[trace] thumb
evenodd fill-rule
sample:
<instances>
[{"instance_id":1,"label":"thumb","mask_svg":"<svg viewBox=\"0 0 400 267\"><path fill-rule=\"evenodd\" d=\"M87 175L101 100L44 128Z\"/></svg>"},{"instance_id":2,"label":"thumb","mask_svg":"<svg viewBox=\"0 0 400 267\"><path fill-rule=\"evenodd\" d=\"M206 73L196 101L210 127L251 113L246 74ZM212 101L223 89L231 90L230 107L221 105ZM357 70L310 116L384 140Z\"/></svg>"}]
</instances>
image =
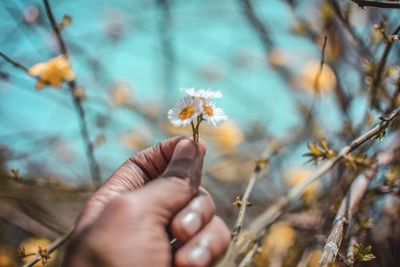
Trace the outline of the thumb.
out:
<instances>
[{"instance_id":1,"label":"thumb","mask_svg":"<svg viewBox=\"0 0 400 267\"><path fill-rule=\"evenodd\" d=\"M176 146L170 161L164 173L158 178L148 183L142 188L134 192L137 198L150 214L160 215L164 224L168 224L171 218L180 210L188 204L193 197L197 194L201 181L204 153L202 147L197 143L189 139L182 139Z\"/></svg>"}]
</instances>

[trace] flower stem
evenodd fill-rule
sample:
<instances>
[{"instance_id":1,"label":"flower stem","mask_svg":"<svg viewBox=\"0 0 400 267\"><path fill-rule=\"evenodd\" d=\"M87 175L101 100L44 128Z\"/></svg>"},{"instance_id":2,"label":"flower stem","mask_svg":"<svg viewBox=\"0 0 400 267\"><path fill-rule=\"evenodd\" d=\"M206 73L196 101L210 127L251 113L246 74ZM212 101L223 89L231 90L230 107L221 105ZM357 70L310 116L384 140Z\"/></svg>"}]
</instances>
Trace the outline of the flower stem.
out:
<instances>
[{"instance_id":1,"label":"flower stem","mask_svg":"<svg viewBox=\"0 0 400 267\"><path fill-rule=\"evenodd\" d=\"M199 127L201 123L203 120L202 115L199 115L197 118L197 122L195 127L193 121L191 123L193 134L193 139L197 144L199 140Z\"/></svg>"},{"instance_id":2,"label":"flower stem","mask_svg":"<svg viewBox=\"0 0 400 267\"><path fill-rule=\"evenodd\" d=\"M193 121L191 121L191 125L193 134L193 139L196 143L196 134L197 136L196 130L197 126L196 129L193 123Z\"/></svg>"}]
</instances>

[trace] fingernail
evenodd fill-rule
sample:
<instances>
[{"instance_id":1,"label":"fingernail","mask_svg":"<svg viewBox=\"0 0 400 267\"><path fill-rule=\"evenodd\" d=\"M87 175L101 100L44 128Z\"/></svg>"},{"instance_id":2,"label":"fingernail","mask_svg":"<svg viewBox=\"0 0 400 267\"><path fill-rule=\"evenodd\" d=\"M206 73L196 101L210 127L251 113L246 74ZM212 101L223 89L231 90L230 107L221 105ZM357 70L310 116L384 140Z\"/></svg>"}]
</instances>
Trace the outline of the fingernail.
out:
<instances>
[{"instance_id":1,"label":"fingernail","mask_svg":"<svg viewBox=\"0 0 400 267\"><path fill-rule=\"evenodd\" d=\"M189 237L193 235L200 229L201 225L201 220L198 214L194 212L190 212L183 216L183 217L181 221L182 226Z\"/></svg>"},{"instance_id":2,"label":"fingernail","mask_svg":"<svg viewBox=\"0 0 400 267\"><path fill-rule=\"evenodd\" d=\"M176 156L184 158L193 158L195 155L197 151L196 145L191 141L187 139L182 139L176 146L173 155L173 159L175 155Z\"/></svg>"},{"instance_id":3,"label":"fingernail","mask_svg":"<svg viewBox=\"0 0 400 267\"><path fill-rule=\"evenodd\" d=\"M196 246L198 247L193 248L191 252L188 254L190 262L195 262L196 264L196 266L207 266L210 262L211 261L211 257L210 253L205 247L201 246Z\"/></svg>"}]
</instances>

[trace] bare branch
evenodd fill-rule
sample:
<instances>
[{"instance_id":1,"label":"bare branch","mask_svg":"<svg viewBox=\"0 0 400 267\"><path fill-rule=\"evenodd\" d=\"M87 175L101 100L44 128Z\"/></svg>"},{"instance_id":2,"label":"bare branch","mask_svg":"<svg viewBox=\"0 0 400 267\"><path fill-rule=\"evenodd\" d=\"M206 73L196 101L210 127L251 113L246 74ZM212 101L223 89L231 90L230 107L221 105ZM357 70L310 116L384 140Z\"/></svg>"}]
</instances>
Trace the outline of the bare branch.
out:
<instances>
[{"instance_id":1,"label":"bare branch","mask_svg":"<svg viewBox=\"0 0 400 267\"><path fill-rule=\"evenodd\" d=\"M248 265L251 261L254 255L257 251L257 250L260 246L261 243L258 241L254 243L252 247L239 264L238 267L244 267L248 266Z\"/></svg>"},{"instance_id":2,"label":"bare branch","mask_svg":"<svg viewBox=\"0 0 400 267\"><path fill-rule=\"evenodd\" d=\"M400 73L396 82L396 87L391 98L390 106L389 107L386 111L387 112L389 112L395 109L397 105L399 94L400 96Z\"/></svg>"},{"instance_id":3,"label":"bare branch","mask_svg":"<svg viewBox=\"0 0 400 267\"><path fill-rule=\"evenodd\" d=\"M374 1L356 0L350 0L353 2L357 4L360 8L364 9L367 7L385 8L396 9L400 9L400 3L397 3L385 1Z\"/></svg>"},{"instance_id":4,"label":"bare branch","mask_svg":"<svg viewBox=\"0 0 400 267\"><path fill-rule=\"evenodd\" d=\"M379 108L379 103L377 99L377 96L378 88L380 85L382 77L382 74L390 51L393 45L394 41L392 40L388 40L383 53L376 69L371 87L371 96L370 102L373 107ZM392 32L391 36L398 34L399 31L400 33L400 25Z\"/></svg>"},{"instance_id":5,"label":"bare branch","mask_svg":"<svg viewBox=\"0 0 400 267\"><path fill-rule=\"evenodd\" d=\"M351 142L349 145L341 149L337 156L328 160L306 179L290 190L287 195L280 198L255 219L245 230L240 236L237 248L238 249L232 253L237 253L242 251L253 238L258 237L263 230L285 212L292 202L300 197L307 186L319 178L331 169L346 155L368 141L374 138L383 131L385 131L392 121L400 116L400 107L386 118L382 118L381 122L367 132Z\"/></svg>"},{"instance_id":6,"label":"bare branch","mask_svg":"<svg viewBox=\"0 0 400 267\"><path fill-rule=\"evenodd\" d=\"M13 66L18 68L22 70L27 73L29 72L28 68L24 66L20 63L12 59L6 55L4 53L0 52L0 56L5 59L8 63L12 64Z\"/></svg>"},{"instance_id":7,"label":"bare branch","mask_svg":"<svg viewBox=\"0 0 400 267\"><path fill-rule=\"evenodd\" d=\"M375 171L368 171L358 176L352 184L345 197L342 201L339 209L335 217L331 232L327 240L318 264L318 267L325 267L334 262L342 241L344 235L344 231L345 227L349 222L353 216L357 209L362 199L367 191L368 186L371 180L375 176Z\"/></svg>"},{"instance_id":8,"label":"bare branch","mask_svg":"<svg viewBox=\"0 0 400 267\"><path fill-rule=\"evenodd\" d=\"M82 101L80 97L75 94L75 92L77 89L77 85L75 80L68 82L68 84L79 118L81 131L81 135L83 139L85 144L85 148L90 168L92 179L95 187L99 187L101 183L100 167L95 159L93 147L90 139L87 124L85 118L85 113L82 105ZM46 9L46 13L50 21L52 27L57 37L58 42L62 53L65 55L67 54L67 50L66 45L62 37L57 23L55 19L50 5L48 0L43 0Z\"/></svg>"},{"instance_id":9,"label":"bare branch","mask_svg":"<svg viewBox=\"0 0 400 267\"><path fill-rule=\"evenodd\" d=\"M319 93L319 80L323 70L323 66L325 62L325 53L327 42L327 36L325 36L321 52L321 57L320 68L315 78L314 83L314 91L317 96Z\"/></svg>"},{"instance_id":10,"label":"bare branch","mask_svg":"<svg viewBox=\"0 0 400 267\"><path fill-rule=\"evenodd\" d=\"M354 248L357 243L356 237L354 235L350 237L347 253L346 257L347 261L347 265L351 267L354 262Z\"/></svg>"},{"instance_id":11,"label":"bare branch","mask_svg":"<svg viewBox=\"0 0 400 267\"><path fill-rule=\"evenodd\" d=\"M47 16L49 19L52 27L56 35L57 40L60 47L61 52L65 55L68 53L65 43L61 35L58 25L56 21L50 5L48 1L49 0L43 0L45 7Z\"/></svg>"},{"instance_id":12,"label":"bare branch","mask_svg":"<svg viewBox=\"0 0 400 267\"><path fill-rule=\"evenodd\" d=\"M53 239L57 237L57 233L46 227L38 222L27 215L5 204L0 202L0 218L1 218L29 232L39 236L43 236L49 239Z\"/></svg>"},{"instance_id":13,"label":"bare branch","mask_svg":"<svg viewBox=\"0 0 400 267\"><path fill-rule=\"evenodd\" d=\"M364 42L361 39L355 32L350 23L343 15L338 4L335 0L328 0L331 5L337 17L341 22L344 27L351 36L358 46L363 55L368 57L369 58L373 57L370 51L366 46Z\"/></svg>"},{"instance_id":14,"label":"bare branch","mask_svg":"<svg viewBox=\"0 0 400 267\"><path fill-rule=\"evenodd\" d=\"M61 246L70 238L72 234L74 229L73 228L69 230L65 235L61 236L54 241L50 246L45 249L49 255ZM30 267L42 259L43 258L39 255L24 265L22 266L25 267Z\"/></svg>"}]
</instances>

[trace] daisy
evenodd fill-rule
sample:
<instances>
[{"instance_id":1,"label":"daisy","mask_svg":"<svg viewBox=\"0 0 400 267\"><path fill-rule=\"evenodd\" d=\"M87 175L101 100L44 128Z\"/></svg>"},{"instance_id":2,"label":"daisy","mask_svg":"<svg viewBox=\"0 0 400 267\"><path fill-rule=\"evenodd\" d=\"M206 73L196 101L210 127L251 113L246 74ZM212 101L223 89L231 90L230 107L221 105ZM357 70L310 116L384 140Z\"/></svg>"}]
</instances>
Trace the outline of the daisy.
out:
<instances>
[{"instance_id":1,"label":"daisy","mask_svg":"<svg viewBox=\"0 0 400 267\"><path fill-rule=\"evenodd\" d=\"M220 98L222 97L222 93L219 91L212 91L209 89L206 90L204 89L195 90L194 88L181 88L180 91L186 93L190 96L195 98L199 98L203 100L209 100L215 98Z\"/></svg>"},{"instance_id":2,"label":"daisy","mask_svg":"<svg viewBox=\"0 0 400 267\"><path fill-rule=\"evenodd\" d=\"M202 118L207 122L215 126L216 127L220 127L227 120L227 116L224 113L223 109L216 107L215 103L211 102L210 100L206 100L201 103L202 105Z\"/></svg>"},{"instance_id":3,"label":"daisy","mask_svg":"<svg viewBox=\"0 0 400 267\"><path fill-rule=\"evenodd\" d=\"M182 126L189 124L194 121L201 112L201 108L200 101L198 98L194 98L190 96L187 96L182 99L179 99L173 108L168 111L168 118L171 123L177 127Z\"/></svg>"}]
</instances>

